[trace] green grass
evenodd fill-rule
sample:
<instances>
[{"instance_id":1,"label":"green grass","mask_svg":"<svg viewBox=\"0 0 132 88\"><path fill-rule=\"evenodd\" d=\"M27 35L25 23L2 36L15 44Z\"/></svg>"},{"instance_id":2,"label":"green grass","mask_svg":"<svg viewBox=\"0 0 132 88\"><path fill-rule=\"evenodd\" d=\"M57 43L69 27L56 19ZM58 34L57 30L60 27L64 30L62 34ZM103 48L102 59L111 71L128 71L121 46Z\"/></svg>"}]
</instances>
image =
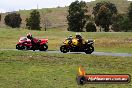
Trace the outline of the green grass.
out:
<instances>
[{"instance_id":1,"label":"green grass","mask_svg":"<svg viewBox=\"0 0 132 88\"><path fill-rule=\"evenodd\" d=\"M80 54L50 54L42 52L37 52L19 51L0 51L0 87L3 88L113 88L130 88L132 87L132 83L126 84L88 84L81 86L77 85L75 78L78 73L78 67L80 66L84 67L87 73L90 74L128 74L132 75L131 71L132 65L132 58L130 57L115 57L99 56Z\"/></svg>"},{"instance_id":2,"label":"green grass","mask_svg":"<svg viewBox=\"0 0 132 88\"><path fill-rule=\"evenodd\" d=\"M49 44L48 42L49 48L49 50L59 50L60 45L61 46L64 39L71 34L74 36L75 36L75 32L69 32L64 30L58 29L48 29L48 31L35 31L23 29L10 29L0 28L0 38L1 42L0 44L0 48L8 48L6 49L10 48L15 49L15 45L17 44L19 37L23 36L27 36L25 35L30 32L31 33L32 33L34 37L41 38L45 38L49 39ZM105 52L109 52L124 53L132 53L132 32L112 32L104 33L104 32L102 33L98 32L94 33L86 32L82 32L82 37L83 35L84 39L89 39L87 38L92 39L90 38L95 39L95 51Z\"/></svg>"}]
</instances>

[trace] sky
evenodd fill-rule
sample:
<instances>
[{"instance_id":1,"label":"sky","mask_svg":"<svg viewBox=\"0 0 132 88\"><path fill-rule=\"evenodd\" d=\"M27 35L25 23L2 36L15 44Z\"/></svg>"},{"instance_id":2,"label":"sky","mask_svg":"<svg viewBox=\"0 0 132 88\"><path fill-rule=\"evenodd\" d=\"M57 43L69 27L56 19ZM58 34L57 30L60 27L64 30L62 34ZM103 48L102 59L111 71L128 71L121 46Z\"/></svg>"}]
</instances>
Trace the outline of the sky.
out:
<instances>
[{"instance_id":1,"label":"sky","mask_svg":"<svg viewBox=\"0 0 132 88\"><path fill-rule=\"evenodd\" d=\"M74 0L2 0L2 2L0 4L0 11L1 13L14 11L23 10L36 9L37 8L37 4L39 9L44 8L51 8L61 6L59 7L69 6L71 2L76 1ZM84 1L88 2L93 1L95 0L82 0ZM132 1L132 0L130 0L128 1ZM82 1L80 0L78 0L80 1Z\"/></svg>"},{"instance_id":2,"label":"sky","mask_svg":"<svg viewBox=\"0 0 132 88\"><path fill-rule=\"evenodd\" d=\"M27 9L26 10L32 9L36 9L37 8L37 4L39 9L44 8L50 8L59 6L62 7L70 5L71 1L72 2L76 0L2 0L2 2L0 4L0 12L3 12L1 13L6 12L15 11ZM91 1L95 1L93 0L84 0L82 1L90 2ZM80 1L82 0L78 0Z\"/></svg>"}]
</instances>

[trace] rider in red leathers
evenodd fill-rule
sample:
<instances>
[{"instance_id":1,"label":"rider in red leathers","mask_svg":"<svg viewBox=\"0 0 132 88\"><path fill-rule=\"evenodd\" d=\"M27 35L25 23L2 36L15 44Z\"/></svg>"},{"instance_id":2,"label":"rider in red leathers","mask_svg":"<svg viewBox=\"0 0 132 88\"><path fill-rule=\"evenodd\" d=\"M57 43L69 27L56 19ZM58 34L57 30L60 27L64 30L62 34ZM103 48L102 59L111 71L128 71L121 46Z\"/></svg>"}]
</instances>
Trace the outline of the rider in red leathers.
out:
<instances>
[{"instance_id":1,"label":"rider in red leathers","mask_svg":"<svg viewBox=\"0 0 132 88\"><path fill-rule=\"evenodd\" d=\"M27 38L31 40L33 50L35 51L35 48L38 43L38 39L32 37L32 36L29 32L27 35Z\"/></svg>"}]
</instances>

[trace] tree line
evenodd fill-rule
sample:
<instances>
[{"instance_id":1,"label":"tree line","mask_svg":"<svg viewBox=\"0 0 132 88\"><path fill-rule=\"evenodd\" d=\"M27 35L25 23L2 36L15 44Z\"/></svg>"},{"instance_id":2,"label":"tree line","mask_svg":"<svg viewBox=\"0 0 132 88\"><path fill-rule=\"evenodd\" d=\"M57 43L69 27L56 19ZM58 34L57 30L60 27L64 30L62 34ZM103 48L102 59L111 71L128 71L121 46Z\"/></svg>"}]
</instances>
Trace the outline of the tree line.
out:
<instances>
[{"instance_id":1,"label":"tree line","mask_svg":"<svg viewBox=\"0 0 132 88\"><path fill-rule=\"evenodd\" d=\"M127 31L125 32L132 30L132 3L130 3L130 5L126 14L119 14L117 9L116 5L110 2L105 1L99 2L93 7L92 11L92 15L88 15L88 9L87 5L85 1L81 1L75 0L77 1L72 2L69 7L68 12L67 19L68 23L68 27L67 30L70 31L81 32L85 31L90 32L96 32L97 30L97 26L99 29L99 31L103 31L108 32L111 30L118 32L119 31ZM26 27L31 30L41 30L40 21L40 14L38 10L34 10L30 13L30 17L25 19L26 25ZM18 13L10 13L6 15L4 19L6 25L11 27L14 28L19 28L21 24L22 20L20 14ZM0 21L1 19L1 14L0 16Z\"/></svg>"},{"instance_id":2,"label":"tree line","mask_svg":"<svg viewBox=\"0 0 132 88\"><path fill-rule=\"evenodd\" d=\"M87 15L87 10L88 8L85 1L81 1L79 2L78 0L76 1L71 3L69 7L67 19L68 21L68 31L73 31L80 32L84 31L91 32L95 32L97 31L96 27L98 27L100 31L109 32L110 30L110 29L117 32L120 31L132 31L132 2L130 5L128 9L128 12L125 14L119 14L117 9L116 5L108 1L105 1L99 2L94 6L92 11L92 15Z\"/></svg>"},{"instance_id":3,"label":"tree line","mask_svg":"<svg viewBox=\"0 0 132 88\"><path fill-rule=\"evenodd\" d=\"M25 22L26 20L26 26L28 29L35 30L40 30L41 29L40 24L40 14L38 10L34 10L30 13L30 17L28 18L26 18ZM19 28L21 24L22 20L20 14L18 13L10 13L6 15L4 19L6 25L13 28Z\"/></svg>"}]
</instances>

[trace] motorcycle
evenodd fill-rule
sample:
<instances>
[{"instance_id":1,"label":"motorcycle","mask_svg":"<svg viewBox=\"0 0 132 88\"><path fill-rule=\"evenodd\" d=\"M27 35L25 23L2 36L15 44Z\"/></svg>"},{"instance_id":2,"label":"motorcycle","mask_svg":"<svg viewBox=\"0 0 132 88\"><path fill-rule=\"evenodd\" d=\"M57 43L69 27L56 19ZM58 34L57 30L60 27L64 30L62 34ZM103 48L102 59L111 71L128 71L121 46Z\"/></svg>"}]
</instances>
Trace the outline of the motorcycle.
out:
<instances>
[{"instance_id":1,"label":"motorcycle","mask_svg":"<svg viewBox=\"0 0 132 88\"><path fill-rule=\"evenodd\" d=\"M49 39L38 39L34 38L33 42L34 40L34 45L31 41L31 40L26 37L20 37L19 41L16 46L16 49L21 50L31 50L36 51L34 50L46 51L48 48L48 44L47 46L48 40Z\"/></svg>"},{"instance_id":2,"label":"motorcycle","mask_svg":"<svg viewBox=\"0 0 132 88\"><path fill-rule=\"evenodd\" d=\"M60 51L64 53L71 52L85 52L87 54L91 54L94 50L94 45L93 47L94 43L94 40L87 40L87 41L76 39L78 38L73 38L71 39L66 39L63 41L63 45L61 45L60 50Z\"/></svg>"}]
</instances>

